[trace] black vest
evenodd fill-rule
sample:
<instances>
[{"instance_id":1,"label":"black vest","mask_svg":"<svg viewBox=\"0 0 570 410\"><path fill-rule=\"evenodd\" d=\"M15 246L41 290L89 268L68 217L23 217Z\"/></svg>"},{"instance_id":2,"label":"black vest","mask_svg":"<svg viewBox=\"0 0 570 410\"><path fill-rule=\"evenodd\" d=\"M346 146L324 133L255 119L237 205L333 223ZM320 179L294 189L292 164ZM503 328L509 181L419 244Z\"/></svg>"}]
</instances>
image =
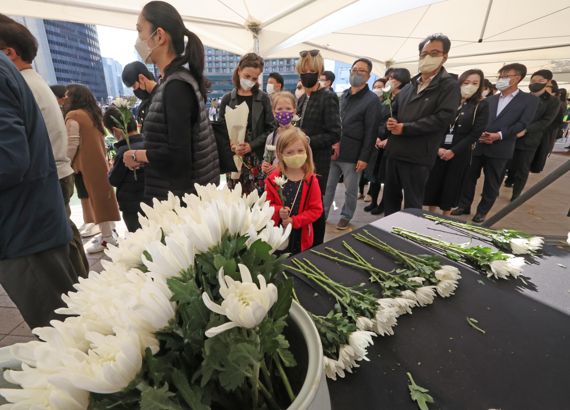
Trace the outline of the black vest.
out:
<instances>
[{"instance_id":1,"label":"black vest","mask_svg":"<svg viewBox=\"0 0 570 410\"><path fill-rule=\"evenodd\" d=\"M160 84L154 94L145 119L143 132L145 140L145 148L150 150L168 146L168 129L165 118L163 99L163 93L166 86L171 80L181 80L191 85L195 92L200 105L199 110L200 115L199 120L193 127L191 140L187 142L188 146L183 150L189 153L186 163L181 164L172 164L171 168L167 170L149 164L145 171L145 198L151 198L166 199L169 191L172 191L175 195L182 196L187 193L195 193L194 184L204 185L210 183L218 184L220 174L217 147L215 138L209 122L207 110L197 82L187 69L181 69L167 76L165 81Z\"/></svg>"}]
</instances>

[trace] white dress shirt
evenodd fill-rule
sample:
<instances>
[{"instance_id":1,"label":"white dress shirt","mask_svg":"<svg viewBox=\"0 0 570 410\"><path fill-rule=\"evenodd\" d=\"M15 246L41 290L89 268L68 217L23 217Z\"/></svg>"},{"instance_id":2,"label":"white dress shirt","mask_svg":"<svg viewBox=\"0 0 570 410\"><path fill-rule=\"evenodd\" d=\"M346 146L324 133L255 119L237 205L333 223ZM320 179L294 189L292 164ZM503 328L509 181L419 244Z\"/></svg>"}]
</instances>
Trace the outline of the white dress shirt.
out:
<instances>
[{"instance_id":1,"label":"white dress shirt","mask_svg":"<svg viewBox=\"0 0 570 410\"><path fill-rule=\"evenodd\" d=\"M510 94L506 96L505 96L501 93L500 92L496 115L499 116L500 114L503 110L513 99L520 91L521 90L517 89L515 91Z\"/></svg>"}]
</instances>

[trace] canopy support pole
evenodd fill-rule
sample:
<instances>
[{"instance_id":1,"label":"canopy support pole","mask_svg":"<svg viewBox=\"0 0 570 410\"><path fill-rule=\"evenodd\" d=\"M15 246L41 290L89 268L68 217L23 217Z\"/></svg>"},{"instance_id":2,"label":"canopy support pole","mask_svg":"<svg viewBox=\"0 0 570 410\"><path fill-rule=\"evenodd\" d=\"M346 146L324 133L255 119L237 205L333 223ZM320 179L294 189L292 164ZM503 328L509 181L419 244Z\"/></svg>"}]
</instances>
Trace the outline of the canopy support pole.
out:
<instances>
[{"instance_id":1,"label":"canopy support pole","mask_svg":"<svg viewBox=\"0 0 570 410\"><path fill-rule=\"evenodd\" d=\"M493 0L489 0L489 1L485 17L483 24L478 41L478 43L482 43L484 35L488 21L490 14L490 13L492 6Z\"/></svg>"}]
</instances>

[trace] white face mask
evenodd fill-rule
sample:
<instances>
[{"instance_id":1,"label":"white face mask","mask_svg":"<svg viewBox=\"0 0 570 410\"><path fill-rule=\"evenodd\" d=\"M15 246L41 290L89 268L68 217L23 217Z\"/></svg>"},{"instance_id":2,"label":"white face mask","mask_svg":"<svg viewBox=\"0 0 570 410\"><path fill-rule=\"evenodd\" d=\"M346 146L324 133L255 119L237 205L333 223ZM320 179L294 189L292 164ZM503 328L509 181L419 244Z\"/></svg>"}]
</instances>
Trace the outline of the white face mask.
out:
<instances>
[{"instance_id":1,"label":"white face mask","mask_svg":"<svg viewBox=\"0 0 570 410\"><path fill-rule=\"evenodd\" d=\"M510 87L510 78L508 77L504 78L499 78L496 83L496 88L501 91L502 91Z\"/></svg>"},{"instance_id":2,"label":"white face mask","mask_svg":"<svg viewBox=\"0 0 570 410\"><path fill-rule=\"evenodd\" d=\"M147 40L143 40L139 37L137 37L134 47L141 58L145 63L150 64L154 63L151 57L152 51L157 47L153 48L148 46L147 41L156 33L156 29L149 37Z\"/></svg>"},{"instance_id":3,"label":"white face mask","mask_svg":"<svg viewBox=\"0 0 570 410\"><path fill-rule=\"evenodd\" d=\"M319 80L319 83L321 88L325 88L327 87L326 85L326 81L322 80Z\"/></svg>"},{"instance_id":4,"label":"white face mask","mask_svg":"<svg viewBox=\"0 0 570 410\"><path fill-rule=\"evenodd\" d=\"M248 91L252 88L253 88L256 83L254 81L240 77L240 87L245 90Z\"/></svg>"},{"instance_id":5,"label":"white face mask","mask_svg":"<svg viewBox=\"0 0 570 410\"><path fill-rule=\"evenodd\" d=\"M375 88L372 90L374 94L375 94L379 97L382 97L383 96L383 92L382 89L378 88Z\"/></svg>"},{"instance_id":6,"label":"white face mask","mask_svg":"<svg viewBox=\"0 0 570 410\"><path fill-rule=\"evenodd\" d=\"M272 94L276 91L275 90L274 84L270 83L268 83L266 87L266 90L267 94L271 95Z\"/></svg>"},{"instance_id":7,"label":"white face mask","mask_svg":"<svg viewBox=\"0 0 570 410\"><path fill-rule=\"evenodd\" d=\"M430 55L428 55L419 60L419 72L423 74L431 73L432 72L439 68L442 64L444 57L442 56L435 57Z\"/></svg>"},{"instance_id":8,"label":"white face mask","mask_svg":"<svg viewBox=\"0 0 570 410\"><path fill-rule=\"evenodd\" d=\"M483 97L487 97L490 91L489 89L485 89L484 91L483 89L482 95Z\"/></svg>"},{"instance_id":9,"label":"white face mask","mask_svg":"<svg viewBox=\"0 0 570 410\"><path fill-rule=\"evenodd\" d=\"M474 95L477 91L479 87L480 86L478 86L474 84L465 84L461 86L461 94L462 98L467 99Z\"/></svg>"}]
</instances>

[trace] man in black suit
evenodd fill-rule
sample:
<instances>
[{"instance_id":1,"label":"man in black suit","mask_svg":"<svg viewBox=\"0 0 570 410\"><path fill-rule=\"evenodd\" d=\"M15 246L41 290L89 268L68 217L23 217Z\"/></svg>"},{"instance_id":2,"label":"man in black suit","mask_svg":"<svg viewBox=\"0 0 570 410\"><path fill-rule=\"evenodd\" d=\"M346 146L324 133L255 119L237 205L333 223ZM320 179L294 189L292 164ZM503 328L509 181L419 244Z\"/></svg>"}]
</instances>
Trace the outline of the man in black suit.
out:
<instances>
[{"instance_id":1,"label":"man in black suit","mask_svg":"<svg viewBox=\"0 0 570 410\"><path fill-rule=\"evenodd\" d=\"M475 187L482 168L485 176L482 198L478 205L473 221L479 223L485 221L485 216L494 204L498 194L508 161L513 157L517 135L527 128L534 116L539 100L534 96L518 89L518 85L526 75L526 68L523 64L514 63L503 66L499 72L499 78L496 85L500 93L487 98L489 106L489 118L486 130L482 134L473 153L473 157L458 208L452 211L452 215L469 214L475 191Z\"/></svg>"},{"instance_id":2,"label":"man in black suit","mask_svg":"<svg viewBox=\"0 0 570 410\"><path fill-rule=\"evenodd\" d=\"M548 132L559 111L559 102L557 98L551 95L546 91L546 87L553 78L552 71L543 69L533 73L530 80L529 89L539 100L538 106L533 120L526 130L518 134L515 147L514 155L508 170L508 176L505 182L505 186L513 188L511 201L517 198L522 192L527 181L533 159L539 146L544 139L548 140L550 136Z\"/></svg>"}]
</instances>

